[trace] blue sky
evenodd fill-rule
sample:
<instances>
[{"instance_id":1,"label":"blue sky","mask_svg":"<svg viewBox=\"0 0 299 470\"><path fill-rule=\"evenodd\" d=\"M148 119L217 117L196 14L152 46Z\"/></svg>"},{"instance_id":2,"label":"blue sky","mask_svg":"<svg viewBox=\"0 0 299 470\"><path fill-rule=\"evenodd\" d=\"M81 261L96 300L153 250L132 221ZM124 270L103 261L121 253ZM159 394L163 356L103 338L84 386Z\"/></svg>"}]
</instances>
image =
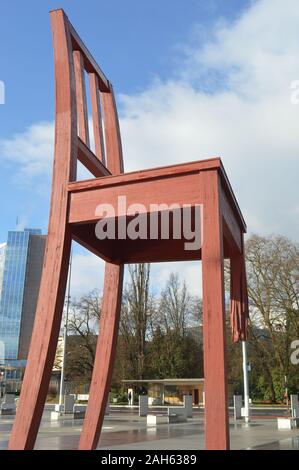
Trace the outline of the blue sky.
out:
<instances>
[{"instance_id":1,"label":"blue sky","mask_svg":"<svg viewBox=\"0 0 299 470\"><path fill-rule=\"evenodd\" d=\"M1 211L0 242L5 241L7 230L15 228L17 215L22 225L40 227L45 231L47 227L51 167L54 107L53 57L48 10L63 7L74 26L114 85L120 112L125 164L128 170L217 156L221 156L247 221L249 232L285 234L297 240L299 208L297 184L298 164L298 126L299 108L290 103L290 83L299 78L299 41L298 32L299 10L296 0L163 0L139 1L135 0L85 1L2 1L0 9L0 80L5 81L6 103L0 106ZM94 260L80 254L81 267L85 263L87 274ZM193 270L186 266L186 276L192 277ZM78 277L77 284L83 283Z\"/></svg>"},{"instance_id":2,"label":"blue sky","mask_svg":"<svg viewBox=\"0 0 299 470\"><path fill-rule=\"evenodd\" d=\"M33 121L49 120L53 118L53 68L51 35L48 11L57 8L64 8L72 22L119 92L131 94L144 89L156 75L166 79L173 73L178 53L176 49L190 39L193 29L200 26L207 32L214 22L222 16L228 19L234 18L247 2L236 0L216 1L202 0L153 0L149 1L131 0L112 0L105 2L97 0L77 1L50 1L30 0L25 2L20 0L11 2L1 2L0 36L1 52L1 79L5 81L7 100L5 110L2 109L1 136L21 130Z\"/></svg>"},{"instance_id":3,"label":"blue sky","mask_svg":"<svg viewBox=\"0 0 299 470\"><path fill-rule=\"evenodd\" d=\"M36 122L53 120L54 113L53 57L48 10L63 7L73 23L113 83L116 91L127 94L134 94L143 90L158 76L165 80L174 74L181 46L190 39L194 28L200 25L206 31L220 15L229 18L236 16L243 3L238 0L219 1L177 0L151 1L129 0L125 2L120 0L100 1L28 1L1 2L0 21L0 36L1 58L0 79L4 81L6 89L6 106L0 106L0 139L10 138L13 134L23 132L25 128ZM0 194L1 200L6 201L1 211L0 240L4 240L7 230L14 227L17 216L30 225L41 225L45 230L47 215L47 190L42 197L36 198L31 187L16 182L14 176L15 164L12 162L2 164Z\"/></svg>"}]
</instances>

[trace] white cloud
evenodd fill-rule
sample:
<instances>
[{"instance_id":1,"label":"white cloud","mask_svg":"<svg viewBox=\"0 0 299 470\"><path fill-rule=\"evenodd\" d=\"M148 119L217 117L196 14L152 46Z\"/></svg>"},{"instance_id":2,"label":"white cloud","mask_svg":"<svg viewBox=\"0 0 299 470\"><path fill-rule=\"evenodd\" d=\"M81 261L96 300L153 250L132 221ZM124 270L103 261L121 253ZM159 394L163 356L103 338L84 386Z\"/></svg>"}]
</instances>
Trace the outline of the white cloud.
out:
<instances>
[{"instance_id":1,"label":"white cloud","mask_svg":"<svg viewBox=\"0 0 299 470\"><path fill-rule=\"evenodd\" d=\"M104 269L104 262L96 256L87 252L81 252L75 252L73 256L72 265L71 292L71 297L77 299L95 289L98 289L101 293L103 289Z\"/></svg>"},{"instance_id":2,"label":"white cloud","mask_svg":"<svg viewBox=\"0 0 299 470\"><path fill-rule=\"evenodd\" d=\"M299 78L299 45L298 36L299 10L297 0L260 0L252 3L233 24L220 20L211 31L199 37L195 33L191 44L184 45L185 55L176 73L166 81L155 80L149 88L136 95L120 95L121 125L126 170L133 170L218 156L222 158L248 225L249 232L269 233L274 232L285 234L298 239L298 161L299 147L298 132L299 106L291 104L291 82ZM0 143L0 154L6 159L20 164L23 174L32 177L49 172L52 159L53 123L41 123L32 126L23 133ZM78 292L101 285L102 278L93 257L79 255L76 260L75 288ZM199 282L196 265L186 264L183 273L195 294ZM164 281L175 265L159 266L153 267L153 276Z\"/></svg>"},{"instance_id":3,"label":"white cloud","mask_svg":"<svg viewBox=\"0 0 299 470\"><path fill-rule=\"evenodd\" d=\"M299 11L296 0L261 0L252 4L234 24L227 24L222 21L216 25L208 41L198 45L196 35L191 46L185 47L187 57L178 73L180 79L163 82L157 81L148 89L136 96L121 96L122 114L121 125L125 157L126 169L137 169L217 156L222 158L248 224L248 232L257 231L265 233L280 232L296 238L298 229L297 219L293 215L297 206L298 194L296 172L299 149L298 130L299 106L291 105L290 83L299 76L299 50L298 33Z\"/></svg>"},{"instance_id":4,"label":"white cloud","mask_svg":"<svg viewBox=\"0 0 299 470\"><path fill-rule=\"evenodd\" d=\"M49 182L52 171L52 167L54 151L54 122L49 122L45 121L33 124L27 128L24 132L16 133L9 139L0 140L0 154L3 159L12 164L18 163L15 175L15 180L20 181L19 175L21 177L21 182L27 184L32 184L35 186L37 181L42 177L46 177ZM91 174L78 162L78 178L90 178ZM91 134L91 148L94 149L94 141L92 131ZM89 126L91 130L92 123L90 119Z\"/></svg>"},{"instance_id":5,"label":"white cloud","mask_svg":"<svg viewBox=\"0 0 299 470\"><path fill-rule=\"evenodd\" d=\"M166 82L157 80L147 89L136 95L120 95L121 125L126 170L138 169L217 156L222 158L248 224L249 232L256 231L265 233L279 232L296 238L298 229L296 214L298 191L296 171L299 148L297 125L299 114L299 105L291 104L291 82L299 78L299 48L298 35L299 9L296 0L262 0L253 2L234 23L228 23L221 19L209 33L197 35L195 26L193 41L184 46L185 55L175 75ZM24 180L50 173L53 150L53 123L41 123L30 126L26 131L0 143L0 155L7 160L19 162Z\"/></svg>"},{"instance_id":6,"label":"white cloud","mask_svg":"<svg viewBox=\"0 0 299 470\"><path fill-rule=\"evenodd\" d=\"M54 124L50 122L39 122L41 123L34 124L27 128L24 132L13 135L12 138L0 141L0 149L1 157L13 163L17 163L20 165L17 168L26 179L29 179L50 173L53 155L54 129Z\"/></svg>"},{"instance_id":7,"label":"white cloud","mask_svg":"<svg viewBox=\"0 0 299 470\"><path fill-rule=\"evenodd\" d=\"M80 249L79 252L74 251L72 266L71 295L72 299L77 299L97 288L102 295L104 282L104 262L96 256ZM202 278L201 263L198 261L194 262L153 263L151 267L151 289L156 296L164 287L172 272L179 274L181 281L186 280L189 290L192 295L201 295L202 291ZM128 273L126 268L124 279L124 286L129 279Z\"/></svg>"},{"instance_id":8,"label":"white cloud","mask_svg":"<svg viewBox=\"0 0 299 470\"><path fill-rule=\"evenodd\" d=\"M160 263L153 263L151 267L151 284L153 288L154 292L159 293L163 289L165 285L168 280L171 273L178 273L181 281L185 280L188 286L188 289L191 294L201 296L202 290L202 276L201 261L194 261L192 262L182 262Z\"/></svg>"}]
</instances>

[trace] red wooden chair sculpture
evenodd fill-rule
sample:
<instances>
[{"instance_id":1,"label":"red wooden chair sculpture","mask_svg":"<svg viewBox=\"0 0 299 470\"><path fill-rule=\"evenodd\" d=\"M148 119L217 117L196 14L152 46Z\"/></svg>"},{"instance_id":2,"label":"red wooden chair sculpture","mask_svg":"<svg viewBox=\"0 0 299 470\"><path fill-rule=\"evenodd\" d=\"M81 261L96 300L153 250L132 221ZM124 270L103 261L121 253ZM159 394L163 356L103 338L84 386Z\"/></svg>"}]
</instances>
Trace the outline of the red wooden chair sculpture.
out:
<instances>
[{"instance_id":1,"label":"red wooden chair sculpture","mask_svg":"<svg viewBox=\"0 0 299 470\"><path fill-rule=\"evenodd\" d=\"M63 308L72 238L106 261L101 321L88 404L79 446L80 449L93 449L97 446L103 421L113 367L118 331L124 263L201 259L203 270L203 303L205 394L205 440L207 449L229 449L229 441L225 351L225 319L223 263L225 257L231 259L231 313L234 341L246 338L247 316L247 299L243 237L246 226L221 162L218 158L124 174L119 126L112 86L83 43L62 10L51 11L54 49L56 90L55 151L50 219L41 285L31 345L17 412L9 444L9 449L30 449L34 446L45 402L57 344ZM202 233L203 241L201 249L185 250L185 240L176 237L165 241L161 233L153 239L130 239L118 236L114 239L99 240L94 230L99 218L96 208L101 203L111 204L115 209L115 219L128 215L118 212L118 196L126 196L127 205L138 202L145 206L145 217L150 218L152 204L188 204L194 209L198 203L203 207ZM89 78L95 153L90 147L85 85L85 72ZM77 158L95 176L92 180L76 181ZM125 217L126 225L131 217Z\"/></svg>"}]
</instances>

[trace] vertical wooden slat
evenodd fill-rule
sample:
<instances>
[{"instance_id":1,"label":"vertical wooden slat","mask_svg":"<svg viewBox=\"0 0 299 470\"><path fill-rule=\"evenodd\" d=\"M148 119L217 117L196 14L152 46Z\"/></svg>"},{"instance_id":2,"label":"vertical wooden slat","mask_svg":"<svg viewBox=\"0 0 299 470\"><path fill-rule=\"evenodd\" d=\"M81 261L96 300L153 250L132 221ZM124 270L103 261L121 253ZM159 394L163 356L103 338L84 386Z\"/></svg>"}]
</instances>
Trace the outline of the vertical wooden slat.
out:
<instances>
[{"instance_id":1,"label":"vertical wooden slat","mask_svg":"<svg viewBox=\"0 0 299 470\"><path fill-rule=\"evenodd\" d=\"M82 432L78 449L85 450L95 449L99 439L104 418L106 406L108 398L113 370L116 349L121 303L121 298L123 278L123 266L105 263L105 278L100 325L100 333L98 339L88 404Z\"/></svg>"},{"instance_id":2,"label":"vertical wooden slat","mask_svg":"<svg viewBox=\"0 0 299 470\"><path fill-rule=\"evenodd\" d=\"M88 124L88 112L87 107L86 92L84 70L84 66L82 54L81 52L76 50L77 51L73 51L76 86L77 115L78 123L78 135L87 146L90 147L89 131Z\"/></svg>"},{"instance_id":3,"label":"vertical wooden slat","mask_svg":"<svg viewBox=\"0 0 299 470\"><path fill-rule=\"evenodd\" d=\"M100 104L99 85L99 81L97 75L94 73L89 73L90 92L91 106L92 110L93 130L94 134L95 150L96 155L102 162L105 166L105 154L103 133L102 118L101 108Z\"/></svg>"},{"instance_id":4,"label":"vertical wooden slat","mask_svg":"<svg viewBox=\"0 0 299 470\"><path fill-rule=\"evenodd\" d=\"M107 167L112 174L118 174L124 171L122 150L118 117L112 85L110 84L110 93L101 92L101 95L103 107L103 113L105 133L106 161Z\"/></svg>"},{"instance_id":5,"label":"vertical wooden slat","mask_svg":"<svg viewBox=\"0 0 299 470\"><path fill-rule=\"evenodd\" d=\"M90 389L89 399L79 445L79 449L92 449L96 448L101 431L109 392L112 374L115 360L117 339L118 335L121 298L123 279L123 265L116 265L109 263L105 263L105 276L100 327L100 331L98 336L95 360ZM123 172L123 162L121 142L117 112L112 87L111 88L111 93L101 93L102 99L105 130L105 138L107 166L112 174L118 174Z\"/></svg>"},{"instance_id":6,"label":"vertical wooden slat","mask_svg":"<svg viewBox=\"0 0 299 470\"><path fill-rule=\"evenodd\" d=\"M205 444L207 450L229 449L229 432L227 390L226 358L225 349L226 338L225 317L224 288L222 218L220 207L220 184L218 171L200 172L204 203L203 212L203 236L202 259L203 293L203 322L204 344L204 368L205 390Z\"/></svg>"},{"instance_id":7,"label":"vertical wooden slat","mask_svg":"<svg viewBox=\"0 0 299 470\"><path fill-rule=\"evenodd\" d=\"M23 381L19 403L9 443L9 449L33 449L42 414L47 393L56 350L61 321L68 270L71 242L71 235L67 224L68 196L67 186L69 181L74 181L76 173L76 153L77 139L74 74L69 33L67 19L62 10L51 12L54 50L56 89L55 150L51 205L49 224L42 277L33 331L25 374Z\"/></svg>"}]
</instances>

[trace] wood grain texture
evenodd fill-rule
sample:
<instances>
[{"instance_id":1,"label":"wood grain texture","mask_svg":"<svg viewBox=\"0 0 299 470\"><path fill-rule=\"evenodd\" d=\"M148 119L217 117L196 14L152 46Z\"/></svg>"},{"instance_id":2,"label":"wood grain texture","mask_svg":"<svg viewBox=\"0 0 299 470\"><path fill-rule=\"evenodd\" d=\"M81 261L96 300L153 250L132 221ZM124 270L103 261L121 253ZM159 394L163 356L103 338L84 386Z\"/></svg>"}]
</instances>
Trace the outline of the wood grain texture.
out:
<instances>
[{"instance_id":1,"label":"wood grain texture","mask_svg":"<svg viewBox=\"0 0 299 470\"><path fill-rule=\"evenodd\" d=\"M109 171L97 157L86 145L78 136L78 158L81 163L96 177L110 176L111 174Z\"/></svg>"},{"instance_id":2,"label":"wood grain texture","mask_svg":"<svg viewBox=\"0 0 299 470\"><path fill-rule=\"evenodd\" d=\"M101 97L103 108L103 113L105 136L106 158L106 163L108 168L113 175L119 174L124 171L122 149L119 125L118 116L115 101L112 85L110 83L110 89L109 93L102 92Z\"/></svg>"},{"instance_id":3,"label":"wood grain texture","mask_svg":"<svg viewBox=\"0 0 299 470\"><path fill-rule=\"evenodd\" d=\"M70 201L69 222L73 224L100 220L96 213L96 209L99 204L110 204L114 208L116 216L124 214L118 212L118 205L120 198L125 196L126 200L126 206L136 203L142 204L147 212L150 212L150 204L192 204L201 203L200 196L200 189L198 183L198 173L181 176L176 176L164 178L163 176L149 181L137 181L132 184L123 184L121 183L110 188L103 187L99 189L89 190L71 193Z\"/></svg>"},{"instance_id":4,"label":"wood grain texture","mask_svg":"<svg viewBox=\"0 0 299 470\"><path fill-rule=\"evenodd\" d=\"M230 205L235 215L235 216L239 223L242 228L242 230L245 234L247 229L245 221L238 203L234 193L232 189L231 185L224 167L222 162L220 159L220 166L221 166L220 170L222 187L228 199Z\"/></svg>"},{"instance_id":5,"label":"wood grain texture","mask_svg":"<svg viewBox=\"0 0 299 470\"><path fill-rule=\"evenodd\" d=\"M223 251L223 244L222 221L220 203L220 185L219 176L217 170L200 174L200 179L203 189L204 207L202 261L203 295L203 322L204 344L204 367L205 389L205 447L209 450L229 449L229 433L226 366L225 343L226 342L224 292Z\"/></svg>"},{"instance_id":6,"label":"wood grain texture","mask_svg":"<svg viewBox=\"0 0 299 470\"><path fill-rule=\"evenodd\" d=\"M95 360L90 390L90 395L79 445L79 449L84 450L95 449L99 439L105 413L106 405L108 398L113 370L117 340L121 301L121 297L123 278L123 266L105 263L105 280L100 325L100 332L97 344Z\"/></svg>"},{"instance_id":7,"label":"wood grain texture","mask_svg":"<svg viewBox=\"0 0 299 470\"><path fill-rule=\"evenodd\" d=\"M100 240L96 237L95 230L95 224L82 225L78 224L72 226L72 234L74 239L83 246L99 256L106 261L117 264L125 263L147 263L175 261L201 260L201 249L185 250L185 238L175 239L172 236L172 221L170 218L170 239L150 239L150 235L147 240L141 239L132 240L128 239L117 239L113 240L109 239ZM192 226L195 226L194 216L192 219ZM150 226L150 221L148 220L148 229ZM119 222L116 219L116 224Z\"/></svg>"},{"instance_id":8,"label":"wood grain texture","mask_svg":"<svg viewBox=\"0 0 299 470\"><path fill-rule=\"evenodd\" d=\"M9 442L9 449L32 449L35 442L42 414L47 393L55 355L62 314L71 242L71 237L67 223L68 194L67 189L67 183L75 178L76 172L76 150L77 140L74 73L72 65L70 38L65 17L62 11L51 13L53 34L56 86L56 118L55 141L55 156L50 216L49 225L42 277L34 326L26 369L16 416Z\"/></svg>"},{"instance_id":9,"label":"wood grain texture","mask_svg":"<svg viewBox=\"0 0 299 470\"><path fill-rule=\"evenodd\" d=\"M74 50L79 50L83 54L84 66L85 70L90 73L96 73L99 80L99 84L100 90L105 92L109 92L110 88L109 82L104 73L101 69L88 49L76 31L72 24L68 21L68 25L71 36L71 40L72 44ZM62 11L61 9L56 11Z\"/></svg>"},{"instance_id":10,"label":"wood grain texture","mask_svg":"<svg viewBox=\"0 0 299 470\"><path fill-rule=\"evenodd\" d=\"M102 115L100 102L99 85L99 81L97 76L94 72L89 74L90 90L90 94L92 114L93 127L95 147L95 154L104 165L106 165L105 154L104 141L102 121Z\"/></svg>"},{"instance_id":11,"label":"wood grain texture","mask_svg":"<svg viewBox=\"0 0 299 470\"><path fill-rule=\"evenodd\" d=\"M78 129L78 135L85 144L90 148L90 143L88 121L88 116L86 95L86 91L84 71L84 64L82 54L80 51L73 51L74 65L75 74L76 92L77 115Z\"/></svg>"},{"instance_id":12,"label":"wood grain texture","mask_svg":"<svg viewBox=\"0 0 299 470\"><path fill-rule=\"evenodd\" d=\"M195 174L201 171L216 170L220 169L221 161L219 158L212 158L207 160L197 161L167 166L135 171L122 174L112 175L108 178L103 178L91 179L69 183L69 192L75 192L84 191L88 189L93 189L116 186L120 184L133 183L141 181L151 181L163 177L165 178L173 176L177 177L182 175L191 174Z\"/></svg>"},{"instance_id":13,"label":"wood grain texture","mask_svg":"<svg viewBox=\"0 0 299 470\"><path fill-rule=\"evenodd\" d=\"M97 344L94 367L91 381L89 399L79 445L79 449L92 449L96 448L101 431L110 387L116 352L116 347L118 334L122 287L123 281L123 264L118 265L107 263L105 265L105 275L100 328ZM112 87L110 93L105 95L103 99L103 105L105 129L105 137L107 166L109 171L113 174L123 172L123 161L121 141L118 119Z\"/></svg>"},{"instance_id":14,"label":"wood grain texture","mask_svg":"<svg viewBox=\"0 0 299 470\"><path fill-rule=\"evenodd\" d=\"M236 250L240 252L242 251L242 228L238 222L232 207L228 200L228 199L222 187L221 186L220 196L221 212L223 217L225 221L225 229L230 233L226 233L226 235L230 240L232 247Z\"/></svg>"}]
</instances>

